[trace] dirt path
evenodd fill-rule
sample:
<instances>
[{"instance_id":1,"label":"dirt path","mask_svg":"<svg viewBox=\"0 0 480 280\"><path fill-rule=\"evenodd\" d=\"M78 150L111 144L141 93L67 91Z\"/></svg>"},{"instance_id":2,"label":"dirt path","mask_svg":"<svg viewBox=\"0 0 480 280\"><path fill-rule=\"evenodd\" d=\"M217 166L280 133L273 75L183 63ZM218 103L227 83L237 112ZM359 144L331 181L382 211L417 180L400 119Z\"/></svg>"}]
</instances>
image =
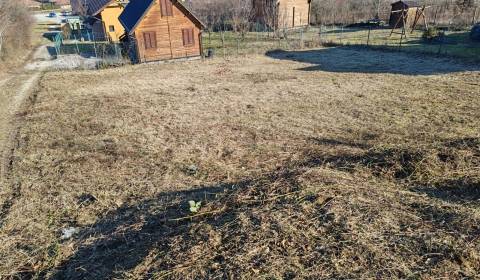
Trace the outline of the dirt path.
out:
<instances>
[{"instance_id":1,"label":"dirt path","mask_svg":"<svg viewBox=\"0 0 480 280\"><path fill-rule=\"evenodd\" d=\"M0 184L6 185L9 171L10 159L12 152L13 144L17 128L17 123L16 116L27 98L34 90L43 72L42 68L32 71L22 67L13 72L6 75L0 82ZM27 64L37 61L46 59L43 49L46 47L39 47L26 63ZM6 190L0 190L3 192ZM3 200L1 203L5 203Z\"/></svg>"},{"instance_id":2,"label":"dirt path","mask_svg":"<svg viewBox=\"0 0 480 280\"><path fill-rule=\"evenodd\" d=\"M20 185L14 182L14 178L10 178L11 161L19 128L18 114L29 95L33 92L41 77L43 72L41 68L34 71L28 70L25 68L20 68L13 73L7 74L4 79L0 81L0 192L1 196L0 203L0 227L4 217L8 213L9 209L20 195ZM40 47L26 63L34 62L46 58L42 55L36 55L44 52L40 50L45 47Z\"/></svg>"}]
</instances>

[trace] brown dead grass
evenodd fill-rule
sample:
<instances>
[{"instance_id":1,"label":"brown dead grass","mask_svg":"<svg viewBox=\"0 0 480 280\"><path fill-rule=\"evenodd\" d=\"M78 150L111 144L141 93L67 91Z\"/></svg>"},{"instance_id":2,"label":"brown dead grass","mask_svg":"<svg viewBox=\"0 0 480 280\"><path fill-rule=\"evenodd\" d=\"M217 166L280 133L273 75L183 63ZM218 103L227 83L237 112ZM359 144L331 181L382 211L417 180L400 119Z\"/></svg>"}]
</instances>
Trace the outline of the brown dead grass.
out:
<instances>
[{"instance_id":1,"label":"brown dead grass","mask_svg":"<svg viewBox=\"0 0 480 280\"><path fill-rule=\"evenodd\" d=\"M18 142L12 177L16 179L6 190L19 194L3 218L0 233L0 278L102 279L106 278L157 279L226 279L410 278L414 279L475 278L480 270L479 213L480 116L479 83L480 73L449 61L435 60L427 62L429 67L438 67L438 73L408 75L408 63L383 65L381 73L367 73L380 55L388 59L417 62L419 57L343 49L344 53L355 57L356 66L345 70L348 59L336 59L332 52L310 63L263 57L161 65L145 65L98 71L54 72L45 75L31 107L26 111ZM203 201L203 206L197 217L189 217L187 200ZM60 230L72 226L81 231L70 240L60 240ZM337 63L342 72L331 69ZM314 64L317 68L303 71Z\"/></svg>"}]
</instances>

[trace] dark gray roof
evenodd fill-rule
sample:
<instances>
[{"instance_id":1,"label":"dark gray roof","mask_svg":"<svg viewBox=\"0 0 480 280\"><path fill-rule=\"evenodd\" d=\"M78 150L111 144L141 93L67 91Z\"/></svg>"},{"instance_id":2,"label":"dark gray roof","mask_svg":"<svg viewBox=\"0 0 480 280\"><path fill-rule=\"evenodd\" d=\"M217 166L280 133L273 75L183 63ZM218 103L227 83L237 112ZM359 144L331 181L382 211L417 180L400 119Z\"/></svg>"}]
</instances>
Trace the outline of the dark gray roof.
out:
<instances>
[{"instance_id":1,"label":"dark gray roof","mask_svg":"<svg viewBox=\"0 0 480 280\"><path fill-rule=\"evenodd\" d=\"M87 0L87 12L88 14L93 16L98 14L99 13L107 6L111 3L115 1L116 0Z\"/></svg>"},{"instance_id":2,"label":"dark gray roof","mask_svg":"<svg viewBox=\"0 0 480 280\"><path fill-rule=\"evenodd\" d=\"M128 33L132 33L145 14L155 1L156 0L131 0L122 13L119 17L119 20ZM177 6L178 8L201 28L203 28L204 24L190 11L180 2L176 0L172 0L173 4Z\"/></svg>"},{"instance_id":3,"label":"dark gray roof","mask_svg":"<svg viewBox=\"0 0 480 280\"><path fill-rule=\"evenodd\" d=\"M124 10L119 17L119 20L126 30L129 33L133 31L140 20L149 8L154 2L156 0L132 0L127 6Z\"/></svg>"},{"instance_id":4,"label":"dark gray roof","mask_svg":"<svg viewBox=\"0 0 480 280\"><path fill-rule=\"evenodd\" d=\"M72 10L77 13L81 13L85 15L94 16L101 12L103 9L111 3L115 1L116 0L71 0Z\"/></svg>"}]
</instances>

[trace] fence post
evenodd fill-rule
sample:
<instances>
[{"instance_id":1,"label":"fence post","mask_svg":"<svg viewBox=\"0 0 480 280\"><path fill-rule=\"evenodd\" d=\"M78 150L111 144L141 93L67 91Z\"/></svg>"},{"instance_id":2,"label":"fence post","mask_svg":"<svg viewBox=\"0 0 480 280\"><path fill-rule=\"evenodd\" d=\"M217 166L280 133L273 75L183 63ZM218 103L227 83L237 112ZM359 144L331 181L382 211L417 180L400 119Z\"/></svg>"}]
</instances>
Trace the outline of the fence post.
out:
<instances>
[{"instance_id":1,"label":"fence post","mask_svg":"<svg viewBox=\"0 0 480 280\"><path fill-rule=\"evenodd\" d=\"M93 30L92 33L92 37L94 49L95 57L98 58L96 46L95 37L93 33Z\"/></svg>"},{"instance_id":2,"label":"fence post","mask_svg":"<svg viewBox=\"0 0 480 280\"><path fill-rule=\"evenodd\" d=\"M211 48L211 32L209 28L208 35L209 37L208 48Z\"/></svg>"},{"instance_id":3,"label":"fence post","mask_svg":"<svg viewBox=\"0 0 480 280\"><path fill-rule=\"evenodd\" d=\"M443 37L441 41L440 39L440 42L438 51L438 55L440 55L442 50L443 44Z\"/></svg>"},{"instance_id":4,"label":"fence post","mask_svg":"<svg viewBox=\"0 0 480 280\"><path fill-rule=\"evenodd\" d=\"M81 55L80 54L80 53L77 39L75 35L74 34L75 43L77 51L77 54Z\"/></svg>"},{"instance_id":5,"label":"fence post","mask_svg":"<svg viewBox=\"0 0 480 280\"><path fill-rule=\"evenodd\" d=\"M319 44L322 45L322 28L323 24L321 24L319 30Z\"/></svg>"},{"instance_id":6,"label":"fence post","mask_svg":"<svg viewBox=\"0 0 480 280\"><path fill-rule=\"evenodd\" d=\"M300 45L300 49L303 49L304 45L304 31L302 27L301 32Z\"/></svg>"},{"instance_id":7,"label":"fence post","mask_svg":"<svg viewBox=\"0 0 480 280\"><path fill-rule=\"evenodd\" d=\"M223 56L225 60L226 57L225 42L224 31L221 31L221 36L222 44Z\"/></svg>"},{"instance_id":8,"label":"fence post","mask_svg":"<svg viewBox=\"0 0 480 280\"><path fill-rule=\"evenodd\" d=\"M333 26L332 28L332 32L333 30L335 35L334 39L338 42L339 41L341 45L342 41L342 38L341 29L339 33L338 30L336 26Z\"/></svg>"},{"instance_id":9,"label":"fence post","mask_svg":"<svg viewBox=\"0 0 480 280\"><path fill-rule=\"evenodd\" d=\"M122 60L122 55L120 45L115 44L115 48L117 55L119 61Z\"/></svg>"},{"instance_id":10,"label":"fence post","mask_svg":"<svg viewBox=\"0 0 480 280\"><path fill-rule=\"evenodd\" d=\"M343 43L344 35L344 27L342 24L341 28L340 41L342 43Z\"/></svg>"},{"instance_id":11,"label":"fence post","mask_svg":"<svg viewBox=\"0 0 480 280\"><path fill-rule=\"evenodd\" d=\"M371 27L369 25L367 40L367 46L369 46L370 40Z\"/></svg>"},{"instance_id":12,"label":"fence post","mask_svg":"<svg viewBox=\"0 0 480 280\"><path fill-rule=\"evenodd\" d=\"M236 44L237 42L236 46L237 44L237 56L239 56L239 47L240 49L239 43L240 45L239 39L239 35L237 32Z\"/></svg>"}]
</instances>

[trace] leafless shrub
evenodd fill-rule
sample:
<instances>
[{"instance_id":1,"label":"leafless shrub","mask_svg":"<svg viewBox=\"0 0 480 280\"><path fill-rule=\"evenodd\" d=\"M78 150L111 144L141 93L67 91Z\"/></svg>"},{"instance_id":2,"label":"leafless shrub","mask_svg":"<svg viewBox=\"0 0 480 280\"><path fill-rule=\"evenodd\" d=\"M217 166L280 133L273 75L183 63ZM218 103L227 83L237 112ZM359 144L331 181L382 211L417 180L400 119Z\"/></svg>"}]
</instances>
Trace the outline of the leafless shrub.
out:
<instances>
[{"instance_id":1,"label":"leafless shrub","mask_svg":"<svg viewBox=\"0 0 480 280\"><path fill-rule=\"evenodd\" d=\"M232 16L232 26L234 31L239 32L243 34L249 30L249 25L252 8L251 2L243 0L230 0Z\"/></svg>"},{"instance_id":2,"label":"leafless shrub","mask_svg":"<svg viewBox=\"0 0 480 280\"><path fill-rule=\"evenodd\" d=\"M18 1L0 0L0 59L4 60L12 57L19 51L27 47L30 43L32 20L27 10L22 1Z\"/></svg>"}]
</instances>

